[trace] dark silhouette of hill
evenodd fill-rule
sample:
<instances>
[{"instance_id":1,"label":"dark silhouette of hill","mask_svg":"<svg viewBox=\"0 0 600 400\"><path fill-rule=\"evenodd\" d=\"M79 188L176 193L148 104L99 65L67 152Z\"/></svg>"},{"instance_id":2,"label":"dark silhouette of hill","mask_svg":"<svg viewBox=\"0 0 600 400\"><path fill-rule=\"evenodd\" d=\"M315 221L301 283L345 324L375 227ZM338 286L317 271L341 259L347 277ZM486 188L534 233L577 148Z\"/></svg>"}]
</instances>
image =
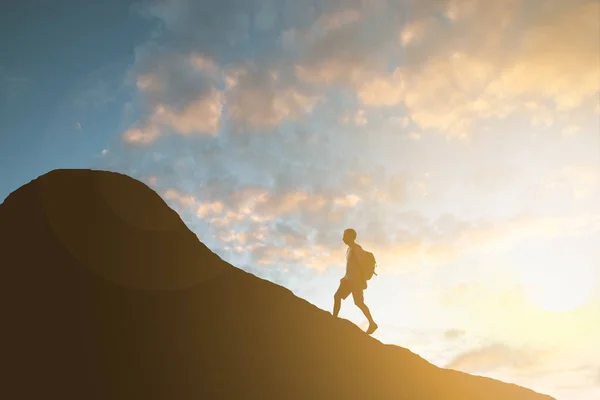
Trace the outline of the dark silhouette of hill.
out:
<instances>
[{"instance_id":1,"label":"dark silhouette of hill","mask_svg":"<svg viewBox=\"0 0 600 400\"><path fill-rule=\"evenodd\" d=\"M547 400L551 398L514 385L435 367L406 349L380 343L346 320L338 319L297 297L288 290L231 266L207 249L155 192L136 180L120 174L86 170L55 170L14 191L0 206L0 264L2 268L0 293L2 381L0 385L0 398L13 400L24 399L130 400L137 399L330 399Z\"/></svg>"}]
</instances>

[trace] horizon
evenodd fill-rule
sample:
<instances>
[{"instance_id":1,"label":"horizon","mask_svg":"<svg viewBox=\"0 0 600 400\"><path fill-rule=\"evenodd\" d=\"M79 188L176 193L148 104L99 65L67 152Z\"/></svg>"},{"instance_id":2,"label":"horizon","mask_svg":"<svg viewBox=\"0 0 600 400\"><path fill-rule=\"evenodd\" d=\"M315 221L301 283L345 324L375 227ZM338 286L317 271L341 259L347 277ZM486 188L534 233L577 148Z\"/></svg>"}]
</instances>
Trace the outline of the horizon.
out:
<instances>
[{"instance_id":1,"label":"horizon","mask_svg":"<svg viewBox=\"0 0 600 400\"><path fill-rule=\"evenodd\" d=\"M99 5L73 2L27 8L27 2L8 1L0 20L0 75L0 201L26 183L55 168L92 168L125 173L153 188L209 248L233 265L283 286L327 312L332 310L334 293L345 268L344 228L355 228L358 243L378 258L377 276L370 280L364 298L379 326L374 338L409 349L436 365L513 383L562 399L595 400L600 394L600 320L600 53L600 3L594 0L513 0L491 4L476 0L325 0L201 0L107 1ZM339 314L364 329L367 321L348 298Z\"/></svg>"}]
</instances>

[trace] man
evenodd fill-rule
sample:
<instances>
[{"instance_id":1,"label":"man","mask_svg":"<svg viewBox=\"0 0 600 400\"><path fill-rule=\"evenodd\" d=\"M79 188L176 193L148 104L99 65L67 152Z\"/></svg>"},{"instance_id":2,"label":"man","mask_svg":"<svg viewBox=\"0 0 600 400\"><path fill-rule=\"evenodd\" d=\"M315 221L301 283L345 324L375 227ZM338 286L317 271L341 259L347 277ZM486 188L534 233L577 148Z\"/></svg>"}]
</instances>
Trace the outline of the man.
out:
<instances>
[{"instance_id":1,"label":"man","mask_svg":"<svg viewBox=\"0 0 600 400\"><path fill-rule=\"evenodd\" d=\"M367 287L366 281L363 277L361 268L359 262L363 252L362 247L355 242L358 233L353 229L345 229L343 236L343 241L348 247L347 253L346 272L345 276L340 280L340 284L334 296L334 306L333 315L337 317L341 307L341 301L347 298L351 292L355 305L361 310L369 322L369 326L367 330L367 334L372 334L378 327L372 317L369 309L364 302L364 296L363 292Z\"/></svg>"}]
</instances>

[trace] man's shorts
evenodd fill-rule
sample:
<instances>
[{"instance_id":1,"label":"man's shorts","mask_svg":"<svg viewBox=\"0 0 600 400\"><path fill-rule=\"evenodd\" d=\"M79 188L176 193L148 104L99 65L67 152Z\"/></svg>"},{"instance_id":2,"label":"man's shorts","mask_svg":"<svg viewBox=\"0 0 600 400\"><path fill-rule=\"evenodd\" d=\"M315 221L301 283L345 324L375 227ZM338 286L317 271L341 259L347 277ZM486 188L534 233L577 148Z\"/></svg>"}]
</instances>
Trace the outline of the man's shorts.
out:
<instances>
[{"instance_id":1,"label":"man's shorts","mask_svg":"<svg viewBox=\"0 0 600 400\"><path fill-rule=\"evenodd\" d=\"M364 302L364 297L363 288L360 283L354 282L348 279L341 279L339 287L335 295L343 299L345 299L352 293L355 303L360 303Z\"/></svg>"}]
</instances>

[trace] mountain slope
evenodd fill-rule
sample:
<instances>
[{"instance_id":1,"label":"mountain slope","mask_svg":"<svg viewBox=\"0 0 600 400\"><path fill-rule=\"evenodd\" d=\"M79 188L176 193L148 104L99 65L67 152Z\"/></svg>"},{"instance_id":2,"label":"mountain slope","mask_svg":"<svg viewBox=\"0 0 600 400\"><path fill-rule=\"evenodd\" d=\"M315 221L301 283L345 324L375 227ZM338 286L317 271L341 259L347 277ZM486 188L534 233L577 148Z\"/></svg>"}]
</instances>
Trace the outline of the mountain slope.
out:
<instances>
[{"instance_id":1,"label":"mountain slope","mask_svg":"<svg viewBox=\"0 0 600 400\"><path fill-rule=\"evenodd\" d=\"M2 318L0 353L9 373L3 373L0 397L14 399L52 398L71 399L330 399L547 400L551 398L517 386L435 367L406 349L380 343L347 321L335 318L282 288L229 265L204 246L155 192L136 180L116 173L84 170L56 170L38 178L11 194L0 206L0 256L2 271L0 294L0 314Z\"/></svg>"}]
</instances>

